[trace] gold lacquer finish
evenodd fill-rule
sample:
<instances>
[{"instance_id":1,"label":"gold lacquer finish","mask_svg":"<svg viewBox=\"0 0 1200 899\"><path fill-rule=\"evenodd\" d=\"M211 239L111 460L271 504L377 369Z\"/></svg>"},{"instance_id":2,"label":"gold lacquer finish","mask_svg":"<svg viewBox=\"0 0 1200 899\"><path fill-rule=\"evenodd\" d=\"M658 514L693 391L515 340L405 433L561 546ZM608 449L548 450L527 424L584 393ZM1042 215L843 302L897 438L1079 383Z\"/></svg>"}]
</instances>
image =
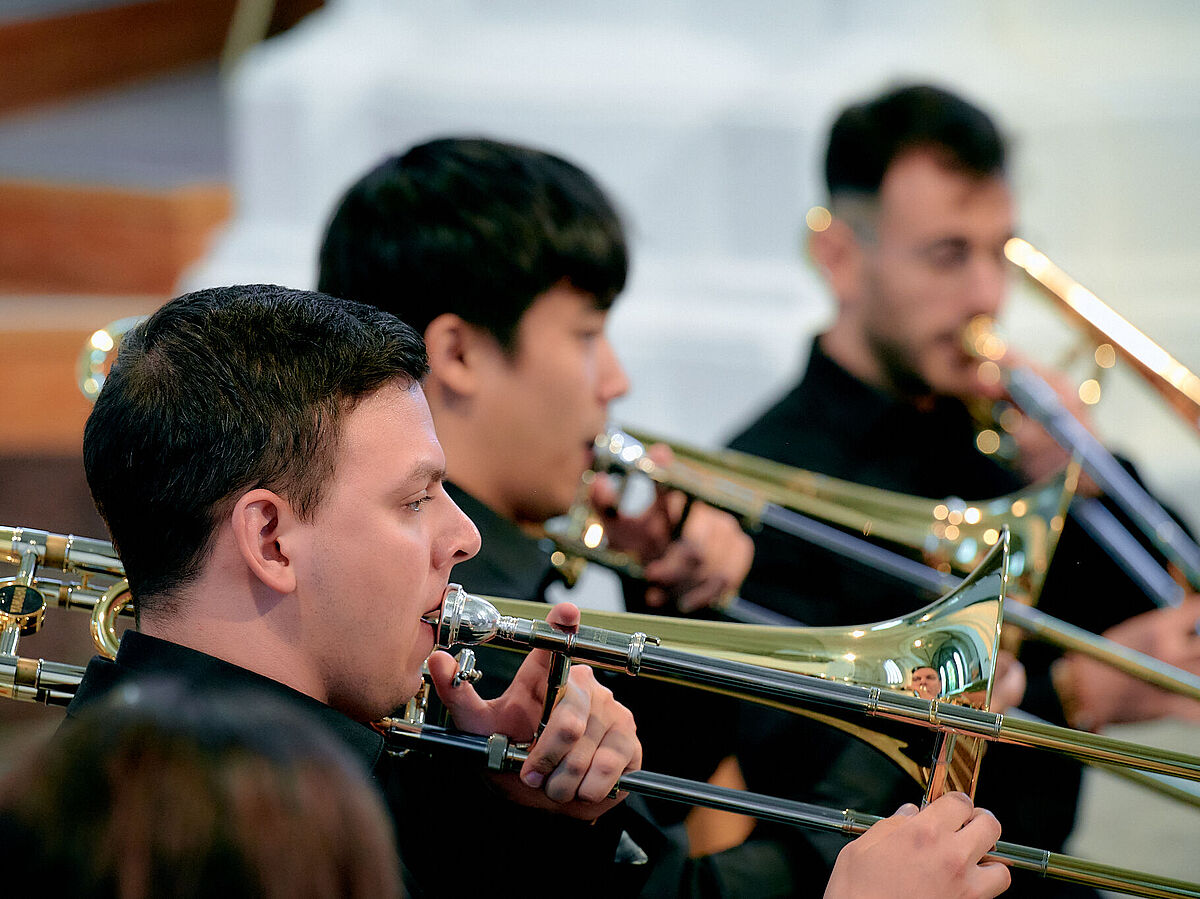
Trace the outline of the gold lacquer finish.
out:
<instances>
[{"instance_id":1,"label":"gold lacquer finish","mask_svg":"<svg viewBox=\"0 0 1200 899\"><path fill-rule=\"evenodd\" d=\"M110 587L94 605L91 617L90 631L94 645L102 655L115 659L119 648L119 638L116 632L115 619L128 605L132 598L128 588L128 582L123 579Z\"/></svg>"},{"instance_id":2,"label":"gold lacquer finish","mask_svg":"<svg viewBox=\"0 0 1200 899\"><path fill-rule=\"evenodd\" d=\"M1078 468L1073 466L1054 478L1006 496L970 501L956 497L924 498L871 487L796 468L731 450L706 451L675 441L665 441L644 431L628 430L629 435L643 443L667 443L680 466L691 469L696 478L711 478L713 473L764 500L861 533L865 537L920 551L927 564L941 571L965 573L979 565L1007 527L1010 535L1009 597L1030 605L1037 599L1061 531L1065 513L1077 485Z\"/></svg>"},{"instance_id":3,"label":"gold lacquer finish","mask_svg":"<svg viewBox=\"0 0 1200 899\"><path fill-rule=\"evenodd\" d=\"M889 731L911 730L914 722L937 732L928 737L957 739L953 755L937 755L950 779L977 772L978 756L964 750L963 737L994 739L1051 747L1081 756L1098 755L1119 763L1131 760L1140 768L1189 771L1200 778L1200 760L1054 727L1016 729L977 706L986 704L1004 582L1003 557L993 553L992 567L974 574L963 588L922 610L894 620L852 628L783 629L709 623L588 611L577 635L552 632L554 651L581 650L588 642L586 631L607 635L607 647L626 643L631 649L616 666L651 676L660 639L601 630L602 625L641 626L663 635L662 640L694 651L675 654L695 659L718 675L678 682L734 694L769 681L777 674L817 685L827 685L831 699L857 706L860 717L875 716L874 728L858 727L860 736L907 761L906 769L921 774L917 758L931 759L929 739L901 739ZM838 811L642 772L623 775L619 788L851 835L862 833L878 819L852 811ZM1048 876L1150 897L1200 897L1199 885L1102 865L1025 846L999 842L988 859ZM84 675L83 667L16 656L13 648L0 654L0 695L19 700L68 705ZM26 564L20 579L47 594L57 591L60 603L92 608L95 632L112 636L112 622L128 594L118 582L103 593L78 585L33 577L37 565ZM455 739L475 741L492 762L510 754L519 765L521 752L502 738L441 734L439 747ZM102 541L86 541L88 564L115 574L121 564ZM380 727L395 752L399 735L418 736L429 727L417 722L387 720ZM939 700L931 703L908 691L916 681L905 667L930 665L919 675L926 686L932 668ZM507 617L507 630L548 635L546 623ZM546 606L499 599L506 610L543 617ZM11 550L29 546L18 538L23 529L0 529ZM33 541L38 547L57 542L65 559L74 539L49 534L58 540ZM797 705L780 692L773 704L796 712ZM825 716L834 724L851 717L839 711ZM446 607L456 591L462 597L461 587L448 590ZM732 669L728 676L719 675L723 661ZM443 608L439 631L448 614Z\"/></svg>"},{"instance_id":4,"label":"gold lacquer finish","mask_svg":"<svg viewBox=\"0 0 1200 899\"><path fill-rule=\"evenodd\" d=\"M711 658L801 674L829 681L870 687L977 709L987 709L999 637L1002 603L1006 586L1005 555L1000 542L982 566L955 591L928 606L900 618L846 627L781 627L716 623L700 620L582 609L582 622L591 627L652 633L667 647ZM885 754L934 797L950 789L973 795L982 742L964 735L948 746L903 727L869 727L859 718L844 718L822 710L768 702L846 731ZM544 604L486 597L502 613L523 619L543 616ZM918 693L918 679L930 677L937 686L931 691Z\"/></svg>"},{"instance_id":5,"label":"gold lacquer finish","mask_svg":"<svg viewBox=\"0 0 1200 899\"><path fill-rule=\"evenodd\" d=\"M1200 780L1200 758L1045 725L1009 721L1002 716L944 701L929 702L899 689L851 683L843 672L829 677L797 675L793 667L836 670L832 659L847 641L861 641L853 629L814 629L833 636L832 644L805 645L814 628L791 630L803 648L797 661L786 638L775 643L770 636L789 633L787 629L688 621L585 610L583 624L570 634L556 631L544 622L519 616L544 614L543 604L488 599L471 596L452 584L437 623L439 643L443 646L489 642L515 649L541 648L598 666L720 692L806 715L805 707L831 708L876 718L873 745L885 747L896 738L877 722L882 718L939 732L1053 750L1086 760L1104 760ZM1032 848L1000 843L990 859L1047 876L1143 896L1199 897L1200 885L1117 868ZM703 783L691 785L697 799L683 798L683 791L667 793L655 788L662 775L647 775L654 781L643 786L639 774L620 780L619 788L800 825L858 835L878 819L855 812L836 812L749 793L741 803L732 797L740 792ZM913 628L913 643L922 636L921 626L937 629L938 614L921 623L928 609L884 625ZM889 680L886 659L875 665L863 664L862 675ZM488 765L504 771L504 759L488 739ZM412 729L395 721L385 734L419 739ZM834 724L842 715L813 715ZM963 629L973 631L980 623L967 621ZM645 626L653 636L627 629ZM606 629L605 624L618 624L622 630ZM815 656L827 657L826 666L816 661Z\"/></svg>"},{"instance_id":6,"label":"gold lacquer finish","mask_svg":"<svg viewBox=\"0 0 1200 899\"><path fill-rule=\"evenodd\" d=\"M1104 353L1116 352L1142 376L1193 429L1200 430L1200 378L1140 330L1067 274L1028 242L1019 238L1012 238L1005 244L1004 255L1063 310L1073 322L1084 326Z\"/></svg>"},{"instance_id":7,"label":"gold lacquer finish","mask_svg":"<svg viewBox=\"0 0 1200 899\"><path fill-rule=\"evenodd\" d=\"M655 481L743 517L752 524L776 506L826 520L897 545L923 552L945 574L977 565L1001 529L1008 528L1012 547L1008 596L1022 605L1011 605L1007 621L1035 638L1087 655L1162 688L1200 700L1200 677L1030 608L1043 580L1079 475L1074 465L1053 481L992 500L970 502L954 499L923 499L842 481L732 451L709 452L662 440L677 456L670 465L658 465L646 454L641 441L629 433L612 428L597 438L597 465L640 472ZM579 566L578 558L588 559L638 575L637 561L608 549L601 521L583 501L574 507L565 527L550 532L566 565Z\"/></svg>"},{"instance_id":8,"label":"gold lacquer finish","mask_svg":"<svg viewBox=\"0 0 1200 899\"><path fill-rule=\"evenodd\" d=\"M36 632L42 626L46 607L51 602L63 608L76 607L93 608L104 595L101 591L113 583L123 585L124 567L109 542L27 528L0 526L0 559L19 566L16 576L0 578L0 696L63 705L69 702L78 678L75 666L18 657L17 649L20 636ZM39 570L47 567L59 569L75 579L68 581L39 577ZM114 598L127 591L123 588L114 591Z\"/></svg>"}]
</instances>

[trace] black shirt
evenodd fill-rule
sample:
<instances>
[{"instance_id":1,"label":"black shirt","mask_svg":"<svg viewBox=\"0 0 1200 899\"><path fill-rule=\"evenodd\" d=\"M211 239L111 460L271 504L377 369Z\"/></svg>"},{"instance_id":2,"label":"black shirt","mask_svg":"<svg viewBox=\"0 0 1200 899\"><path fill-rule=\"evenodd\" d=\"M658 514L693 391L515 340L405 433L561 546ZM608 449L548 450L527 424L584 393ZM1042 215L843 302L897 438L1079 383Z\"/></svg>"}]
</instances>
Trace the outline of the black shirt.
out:
<instances>
[{"instance_id":1,"label":"black shirt","mask_svg":"<svg viewBox=\"0 0 1200 899\"><path fill-rule=\"evenodd\" d=\"M802 832L790 833L786 842L757 837L731 850L698 859L688 859L681 821L688 808L666 803L644 803L631 796L627 803L658 822L663 835L656 852L651 852L652 872L641 894L648 897L670 896L763 899L788 896L817 897L823 895L828 873ZM691 688L598 671L597 675L634 714L644 751L643 768L696 780L706 780L721 759L734 751L737 710L731 701ZM544 602L548 586L563 580L551 562L552 545L529 534L453 484L446 483L447 492L480 530L483 544L479 555L455 566L451 577L471 593ZM511 679L522 658L516 654L483 646L476 650L483 678L476 686L483 695L498 695ZM625 600L642 611L640 585L624 578Z\"/></svg>"},{"instance_id":2,"label":"black shirt","mask_svg":"<svg viewBox=\"0 0 1200 899\"><path fill-rule=\"evenodd\" d=\"M918 496L981 499L1008 494L1025 485L1018 477L975 449L973 420L961 402L941 396L922 408L876 390L838 366L814 340L806 373L796 386L729 443L736 450L862 484ZM742 595L813 625L867 623L912 611L930 600L878 573L766 529L755 537L757 555ZM1004 828L1004 839L1059 851L1074 822L1081 773L1077 763L1045 752L992 746L984 758L977 795L978 803L995 811ZM1049 614L1098 632L1153 606L1114 562L1072 522L1067 521L1038 603ZM810 781L790 785L796 792L817 789L828 798L844 792L858 800L885 807L864 809L885 814L899 800L911 799L915 786L882 771L875 756L858 745L841 746L842 759L833 761L817 788ZM750 733L740 753L751 790L773 779L781 753L809 732L794 722L766 716L746 726ZM1061 706L1050 681L1049 666L1060 652L1044 645L1027 643L1021 653L1030 681L1022 707L1057 724L1065 723ZM1076 895L1070 886L1045 882L1041 886L1019 885L1025 896L1040 888L1048 895Z\"/></svg>"},{"instance_id":3,"label":"black shirt","mask_svg":"<svg viewBox=\"0 0 1200 899\"><path fill-rule=\"evenodd\" d=\"M481 773L451 762L411 752L401 758L385 752L383 735L308 696L268 678L197 651L134 631L125 633L116 661L97 657L91 661L67 713L70 718L117 687L143 678L168 675L211 691L260 691L306 715L336 738L373 775L384 796L394 824L406 890L413 896L447 896L494 889L507 883L507 891L554 894L557 885L570 884L572 893L597 896L628 893L639 888L645 877L644 867L614 862L622 829L630 829L636 841L652 843L655 833L637 816L620 805L593 824L519 806L498 796Z\"/></svg>"}]
</instances>

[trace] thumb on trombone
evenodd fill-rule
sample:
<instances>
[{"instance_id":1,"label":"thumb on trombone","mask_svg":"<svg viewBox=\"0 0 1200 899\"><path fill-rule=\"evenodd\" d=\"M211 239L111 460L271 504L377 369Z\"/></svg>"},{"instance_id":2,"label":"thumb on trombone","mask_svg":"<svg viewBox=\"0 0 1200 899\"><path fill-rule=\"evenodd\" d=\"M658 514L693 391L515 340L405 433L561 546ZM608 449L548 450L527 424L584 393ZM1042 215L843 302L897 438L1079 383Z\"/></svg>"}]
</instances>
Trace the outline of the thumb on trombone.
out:
<instances>
[{"instance_id":1,"label":"thumb on trombone","mask_svg":"<svg viewBox=\"0 0 1200 899\"><path fill-rule=\"evenodd\" d=\"M494 783L509 799L527 806L549 810L584 820L593 820L623 799L625 794L610 795L622 773L641 768L642 751L631 712L613 698L612 691L597 681L590 666L572 664L563 690L538 735L551 667L551 653L536 649L525 659L507 690L494 700L483 700L469 682L453 683L457 663L447 652L436 652L427 661L435 689L459 730L482 735L502 734L518 742L534 741L519 774L493 774ZM545 619L560 630L569 630L579 624L580 612L573 604L563 603L550 608Z\"/></svg>"}]
</instances>

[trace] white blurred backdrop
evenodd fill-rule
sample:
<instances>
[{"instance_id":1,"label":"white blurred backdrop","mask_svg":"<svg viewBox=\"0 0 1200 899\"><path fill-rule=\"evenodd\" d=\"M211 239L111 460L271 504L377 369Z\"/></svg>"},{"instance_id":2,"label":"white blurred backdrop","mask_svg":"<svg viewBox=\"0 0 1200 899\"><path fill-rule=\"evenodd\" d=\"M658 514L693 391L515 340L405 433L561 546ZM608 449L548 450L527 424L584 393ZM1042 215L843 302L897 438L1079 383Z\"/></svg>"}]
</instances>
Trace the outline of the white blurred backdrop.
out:
<instances>
[{"instance_id":1,"label":"white blurred backdrop","mask_svg":"<svg viewBox=\"0 0 1200 899\"><path fill-rule=\"evenodd\" d=\"M841 0L689 0L578 2L539 0L465 0L438 3L341 0L246 57L228 84L232 171L239 212L218 247L183 287L264 279L311 287L319 237L336 196L375 160L445 133L483 135L541 146L562 154L594 174L621 206L632 236L633 278L612 316L611 335L633 378L634 391L617 405L615 418L693 442L716 445L794 379L831 306L803 256L803 212L823 199L819 175L825 132L839 107L899 80L930 80L961 91L991 111L1011 138L1022 234L1194 369L1200 366L1200 318L1194 313L1200 261L1200 178L1200 7L1185 0L1131 3L1113 0L845 2ZM1200 880L1196 854L1169 848L1196 845L1200 831L1197 815L1091 777L1075 852ZM1150 483L1194 522L1200 523L1200 444L1135 377L1118 371L1097 416L1109 445L1135 458ZM1022 293L1010 307L1006 327L1028 353L1052 361L1066 333L1044 302ZM1196 728L1157 724L1129 735L1196 751Z\"/></svg>"},{"instance_id":2,"label":"white blurred backdrop","mask_svg":"<svg viewBox=\"0 0 1200 899\"><path fill-rule=\"evenodd\" d=\"M829 314L829 303L803 256L803 213L823 200L819 172L827 126L840 106L899 80L930 80L961 91L994 114L1012 139L1022 234L1193 368L1200 366L1197 318L1192 312L1200 241L1200 184L1193 171L1200 143L1200 8L1189 2L955 2L951 0L857 3L834 0L704 0L577 2L546 0L462 0L432 4L400 0L336 0L298 28L251 51L228 82L232 173L239 211L214 253L189 275L183 287L255 280L311 287L319 237L337 195L382 156L439 134L479 134L540 146L567 156L595 175L624 210L635 258L630 286L611 317L613 338L633 378L634 391L615 408L618 419L705 444L717 444L796 375L811 335ZM1110 445L1134 456L1153 485L1200 522L1200 482L1194 438L1133 378L1117 374L1097 417ZM1013 304L1007 325L1024 350L1055 359L1057 316L1038 300Z\"/></svg>"}]
</instances>

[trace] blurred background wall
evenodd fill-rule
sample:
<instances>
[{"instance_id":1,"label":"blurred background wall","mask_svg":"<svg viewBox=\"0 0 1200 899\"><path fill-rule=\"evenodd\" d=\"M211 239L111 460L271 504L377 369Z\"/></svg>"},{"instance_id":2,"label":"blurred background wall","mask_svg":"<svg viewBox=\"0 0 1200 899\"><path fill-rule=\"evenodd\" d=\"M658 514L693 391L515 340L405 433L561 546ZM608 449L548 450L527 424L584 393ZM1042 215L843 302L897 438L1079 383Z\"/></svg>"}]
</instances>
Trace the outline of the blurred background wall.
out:
<instances>
[{"instance_id":1,"label":"blurred background wall","mask_svg":"<svg viewBox=\"0 0 1200 899\"><path fill-rule=\"evenodd\" d=\"M0 363L6 376L0 437L0 522L100 535L79 471L78 445L87 406L74 390L74 359L88 333L112 319L149 310L178 290L219 283L266 281L312 287L316 245L335 196L379 157L438 134L479 134L543 146L573 159L598 177L623 209L632 234L634 266L630 287L612 315L612 336L633 377L634 391L617 405L615 419L714 446L792 380L831 306L803 255L803 213L823 199L819 176L823 137L837 108L895 81L922 79L959 89L996 115L1013 141L1021 233L1195 370L1200 366L1200 318L1193 309L1200 267L1200 178L1200 9L1187 0L1032 2L777 0L448 0L435 4L405 0L92 2L1 0L0 25ZM1099 429L1194 523L1200 523L1200 477L1196 441L1134 377L1118 371L1098 412ZM1016 285L1006 325L1026 352L1053 362L1069 336L1050 309ZM1088 845L1107 852L1112 821L1101 812ZM1177 873L1200 880L1197 859L1176 857ZM1161 736L1195 745L1194 729ZM1158 842L1153 823L1132 828Z\"/></svg>"}]
</instances>

